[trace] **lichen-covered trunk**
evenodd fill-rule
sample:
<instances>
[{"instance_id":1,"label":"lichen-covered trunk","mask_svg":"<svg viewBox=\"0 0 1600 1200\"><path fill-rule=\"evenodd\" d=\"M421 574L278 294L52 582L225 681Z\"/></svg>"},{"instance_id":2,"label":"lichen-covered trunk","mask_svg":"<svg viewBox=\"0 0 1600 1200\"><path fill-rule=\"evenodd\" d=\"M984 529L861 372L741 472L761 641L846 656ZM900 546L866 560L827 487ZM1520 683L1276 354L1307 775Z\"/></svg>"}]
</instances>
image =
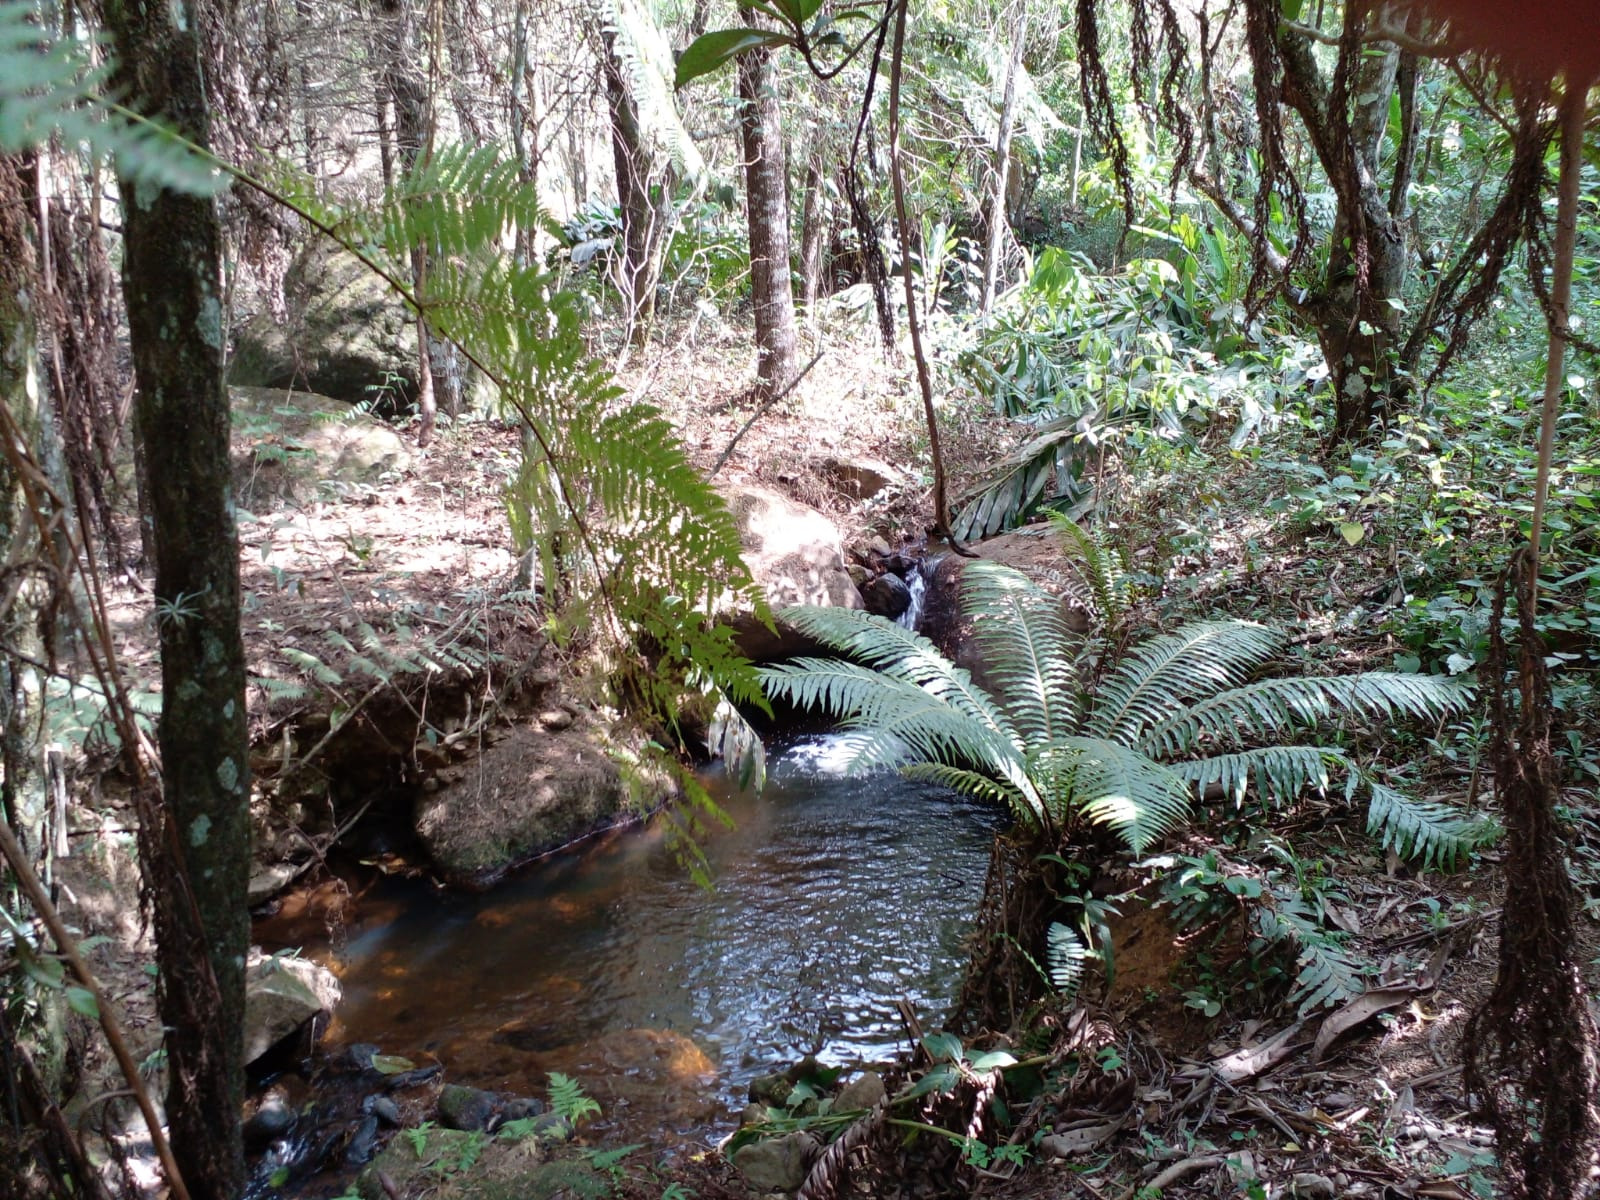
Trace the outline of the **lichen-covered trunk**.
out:
<instances>
[{"instance_id":1,"label":"lichen-covered trunk","mask_svg":"<svg viewBox=\"0 0 1600 1200\"><path fill-rule=\"evenodd\" d=\"M237 1197L244 1181L239 1121L243 1090L244 961L248 946L249 789L237 533L231 493L228 396L223 381L223 313L219 223L215 201L123 179L124 285L137 395L138 429L150 469L150 502L155 550L155 612L161 660L162 708L158 735L165 828L143 845L154 910L160 962L159 1000L168 1051L169 1083L166 1105L177 1162L194 1197ZM104 9L119 61L117 83L132 105L163 119L200 146L207 144L208 120L197 39L197 0L109 0Z\"/></svg>"},{"instance_id":2,"label":"lichen-covered trunk","mask_svg":"<svg viewBox=\"0 0 1600 1200\"><path fill-rule=\"evenodd\" d=\"M789 254L789 214L780 111L769 51L761 49L747 51L739 60L738 76L754 315L756 331L758 393L769 397L784 387L796 374L798 349Z\"/></svg>"},{"instance_id":3,"label":"lichen-covered trunk","mask_svg":"<svg viewBox=\"0 0 1600 1200\"><path fill-rule=\"evenodd\" d=\"M1022 54L1026 38L1027 16L1025 7L1019 7L1012 33L1012 44L1004 85L1000 119L991 171L992 183L987 215L987 231L979 311L986 314L993 303L1004 245L1004 236L1008 226L1007 206L1012 137L1017 105L1017 76L1022 64Z\"/></svg>"},{"instance_id":4,"label":"lichen-covered trunk","mask_svg":"<svg viewBox=\"0 0 1600 1200\"><path fill-rule=\"evenodd\" d=\"M802 287L802 302L810 323L815 326L815 307L820 294L824 247L828 225L826 198L823 191L824 174L821 148L813 148L807 162L802 210L799 264Z\"/></svg>"}]
</instances>

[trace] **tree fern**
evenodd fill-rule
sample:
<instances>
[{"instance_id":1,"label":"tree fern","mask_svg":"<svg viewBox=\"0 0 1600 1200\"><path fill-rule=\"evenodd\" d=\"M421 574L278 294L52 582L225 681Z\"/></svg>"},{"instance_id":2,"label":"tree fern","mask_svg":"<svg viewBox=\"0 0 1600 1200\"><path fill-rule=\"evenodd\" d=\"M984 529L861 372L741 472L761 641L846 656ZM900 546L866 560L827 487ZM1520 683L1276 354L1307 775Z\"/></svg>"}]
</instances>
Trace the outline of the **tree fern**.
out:
<instances>
[{"instance_id":1,"label":"tree fern","mask_svg":"<svg viewBox=\"0 0 1600 1200\"><path fill-rule=\"evenodd\" d=\"M1370 792L1367 825L1368 832L1403 860L1417 861L1425 868L1435 867L1452 868L1460 864L1471 850L1485 842L1494 832L1493 825L1481 820L1473 820L1442 804L1415 800L1368 777L1363 777L1362 783Z\"/></svg>"},{"instance_id":2,"label":"tree fern","mask_svg":"<svg viewBox=\"0 0 1600 1200\"><path fill-rule=\"evenodd\" d=\"M1051 510L1046 512L1047 521L1061 534L1061 542L1068 558L1077 567L1087 594L1078 597L1102 630L1120 631L1131 601L1132 589L1126 566L1120 549L1107 543L1096 533L1086 529L1064 513Z\"/></svg>"},{"instance_id":3,"label":"tree fern","mask_svg":"<svg viewBox=\"0 0 1600 1200\"><path fill-rule=\"evenodd\" d=\"M973 620L973 635L989 667L989 678L999 687L1001 702L1024 741L1048 740L1076 731L1079 715L1075 670L1077 651L1082 639L1067 627L1061 601L1040 591L1018 573L978 560L963 570L961 585Z\"/></svg>"},{"instance_id":4,"label":"tree fern","mask_svg":"<svg viewBox=\"0 0 1600 1200\"><path fill-rule=\"evenodd\" d=\"M1059 922L1050 922L1046 938L1046 954L1050 983L1069 1001L1075 996L1081 985L1087 961L1093 956L1074 930Z\"/></svg>"}]
</instances>

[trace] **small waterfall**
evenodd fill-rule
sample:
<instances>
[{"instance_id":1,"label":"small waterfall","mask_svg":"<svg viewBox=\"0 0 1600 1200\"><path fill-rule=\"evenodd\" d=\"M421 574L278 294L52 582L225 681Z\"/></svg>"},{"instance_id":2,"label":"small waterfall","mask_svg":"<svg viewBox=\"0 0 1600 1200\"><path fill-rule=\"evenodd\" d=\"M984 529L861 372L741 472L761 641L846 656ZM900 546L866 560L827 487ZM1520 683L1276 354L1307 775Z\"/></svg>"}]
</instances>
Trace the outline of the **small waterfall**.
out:
<instances>
[{"instance_id":1,"label":"small waterfall","mask_svg":"<svg viewBox=\"0 0 1600 1200\"><path fill-rule=\"evenodd\" d=\"M926 587L926 579L920 563L909 572L906 581L910 597L910 602L907 608L896 620L896 624L915 632L923 610Z\"/></svg>"}]
</instances>

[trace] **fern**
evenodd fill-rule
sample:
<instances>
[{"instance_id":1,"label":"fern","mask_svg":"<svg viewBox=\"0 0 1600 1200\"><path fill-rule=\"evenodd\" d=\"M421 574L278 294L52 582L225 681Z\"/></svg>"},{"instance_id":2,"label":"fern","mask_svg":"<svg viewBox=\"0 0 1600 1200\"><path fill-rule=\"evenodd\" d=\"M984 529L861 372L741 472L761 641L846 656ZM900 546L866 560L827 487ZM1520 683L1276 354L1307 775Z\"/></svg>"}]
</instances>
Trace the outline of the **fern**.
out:
<instances>
[{"instance_id":1,"label":"fern","mask_svg":"<svg viewBox=\"0 0 1600 1200\"><path fill-rule=\"evenodd\" d=\"M215 195L230 182L214 163L167 128L107 102L111 66L91 64L85 37L60 38L37 24L37 6L29 0L0 0L0 153L19 153L48 145L53 137L115 158L119 174L132 181L199 195Z\"/></svg>"},{"instance_id":2,"label":"fern","mask_svg":"<svg viewBox=\"0 0 1600 1200\"><path fill-rule=\"evenodd\" d=\"M1081 984L1087 962L1092 954L1074 930L1059 922L1052 922L1047 931L1046 947L1050 983L1068 1000L1074 999Z\"/></svg>"},{"instance_id":3,"label":"fern","mask_svg":"<svg viewBox=\"0 0 1600 1200\"><path fill-rule=\"evenodd\" d=\"M1132 586L1123 557L1119 549L1104 542L1098 533L1087 530L1061 511L1046 511L1046 519L1061 535L1061 541L1068 558L1077 566L1088 594L1078 597L1102 629L1114 633L1120 630L1131 604Z\"/></svg>"},{"instance_id":4,"label":"fern","mask_svg":"<svg viewBox=\"0 0 1600 1200\"><path fill-rule=\"evenodd\" d=\"M652 405L627 401L607 371L586 350L577 303L549 275L506 252L513 234L544 222L531 185L491 148L445 147L417 165L374 212L346 207L323 198L304 176L286 171L273 188L377 272L499 388L502 406L524 426L524 461L505 498L518 549L533 553L556 629L589 631L611 655L618 692L627 702L670 724L685 686L718 688L737 702L761 702L754 671L735 651L732 631L714 620L718 612L738 603L766 615L742 558L735 524L719 497L692 467L669 424ZM408 288L410 247L420 244L436 250L425 294ZM468 662L476 652L459 646L450 653Z\"/></svg>"},{"instance_id":5,"label":"fern","mask_svg":"<svg viewBox=\"0 0 1600 1200\"><path fill-rule=\"evenodd\" d=\"M1273 886L1252 909L1252 928L1263 944L1291 948L1296 957L1297 974L1289 998L1302 1016L1318 1008L1338 1003L1363 991L1365 986L1364 972L1351 958L1342 934L1324 928L1318 915L1306 901L1287 887Z\"/></svg>"},{"instance_id":6,"label":"fern","mask_svg":"<svg viewBox=\"0 0 1600 1200\"><path fill-rule=\"evenodd\" d=\"M560 1072L550 1072L549 1077L549 1100L552 1111L574 1126L592 1117L600 1115L600 1105L585 1093L577 1081Z\"/></svg>"},{"instance_id":7,"label":"fern","mask_svg":"<svg viewBox=\"0 0 1600 1200\"><path fill-rule=\"evenodd\" d=\"M1112 667L1095 696L1077 695L1088 645L1062 627L1059 602L1011 569L980 561L967 567L962 605L989 660L993 697L924 639L879 618L843 610L790 609L783 618L851 660L804 658L764 669L759 676L769 696L838 717L852 734L851 766L858 769L895 766L976 796L1005 801L1020 818L1069 833L1078 821L1111 830L1137 854L1187 821L1193 800L1216 786L1237 809L1252 792L1270 805L1289 804L1308 791L1326 792L1335 770L1346 775L1348 799L1365 787L1371 797L1368 826L1384 845L1428 865L1454 865L1487 834L1484 829L1438 805L1414 803L1374 780L1335 748L1280 743L1282 738L1339 720L1439 719L1464 707L1468 693L1451 680L1380 672L1322 678L1253 678L1274 661L1284 642L1279 632L1243 621L1197 621L1137 645ZM1079 547L1092 552L1109 596L1113 576L1099 544L1080 536Z\"/></svg>"},{"instance_id":8,"label":"fern","mask_svg":"<svg viewBox=\"0 0 1600 1200\"><path fill-rule=\"evenodd\" d=\"M1361 781L1370 791L1367 831L1401 859L1419 862L1425 869L1436 867L1452 869L1460 865L1470 852L1493 838L1497 831L1491 822L1473 820L1442 804L1412 799L1365 776Z\"/></svg>"}]
</instances>

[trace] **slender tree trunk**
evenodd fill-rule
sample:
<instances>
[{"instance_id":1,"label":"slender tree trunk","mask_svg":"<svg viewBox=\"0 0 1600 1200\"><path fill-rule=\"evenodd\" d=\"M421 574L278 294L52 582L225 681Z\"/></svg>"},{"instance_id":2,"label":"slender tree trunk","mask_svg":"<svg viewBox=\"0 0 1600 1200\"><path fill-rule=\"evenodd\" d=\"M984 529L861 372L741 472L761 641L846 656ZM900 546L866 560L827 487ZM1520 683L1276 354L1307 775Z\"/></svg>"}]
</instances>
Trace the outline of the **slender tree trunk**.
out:
<instances>
[{"instance_id":1,"label":"slender tree trunk","mask_svg":"<svg viewBox=\"0 0 1600 1200\"><path fill-rule=\"evenodd\" d=\"M824 184L825 177L822 146L816 145L808 156L805 177L801 229L800 268L803 304L809 320L815 328L816 306L820 293L823 264L823 253L829 225Z\"/></svg>"},{"instance_id":2,"label":"slender tree trunk","mask_svg":"<svg viewBox=\"0 0 1600 1200\"><path fill-rule=\"evenodd\" d=\"M1004 246L1004 236L1008 227L1007 202L1011 148L1016 106L1016 79L1020 69L1026 34L1027 14L1025 4L1019 3L1012 31L1012 45L1005 78L1000 120L994 158L991 171L993 187L989 205L987 238L979 313L987 313L993 303Z\"/></svg>"},{"instance_id":3,"label":"slender tree trunk","mask_svg":"<svg viewBox=\"0 0 1600 1200\"><path fill-rule=\"evenodd\" d=\"M432 137L431 106L427 83L415 62L419 40L413 0L378 0L383 19L383 85L393 103L396 165L401 173L410 172L427 151ZM418 346L418 408L420 416L418 443L425 446L433 439L437 418L436 384L432 350L433 342L424 316L420 311L415 317ZM418 299L425 299L428 267L427 247L419 244L411 248L412 284Z\"/></svg>"},{"instance_id":4,"label":"slender tree trunk","mask_svg":"<svg viewBox=\"0 0 1600 1200\"><path fill-rule=\"evenodd\" d=\"M654 315L655 292L659 269L658 245L660 241L657 212L649 194L653 172L652 156L646 144L636 108L622 73L623 68L616 52L613 34L604 35L603 72L609 110L623 244L618 264L618 286L624 302L630 342L644 344Z\"/></svg>"},{"instance_id":5,"label":"slender tree trunk","mask_svg":"<svg viewBox=\"0 0 1600 1200\"><path fill-rule=\"evenodd\" d=\"M137 391L138 425L149 461L155 548L155 600L162 669L162 705L159 739L167 830L160 841L172 868L151 878L161 965L159 1004L167 1035L169 1082L167 1109L178 1163L193 1195L221 1200L239 1195L244 1180L239 1114L243 1096L244 961L248 947L249 783L237 533L234 522L224 361L220 226L215 202L123 179L124 286ZM163 119L200 146L208 144L208 117L198 49L196 0L108 0L104 9L119 61L117 82L132 104Z\"/></svg>"},{"instance_id":6,"label":"slender tree trunk","mask_svg":"<svg viewBox=\"0 0 1600 1200\"><path fill-rule=\"evenodd\" d=\"M789 215L780 110L770 52L765 48L747 51L738 61L741 133L744 158L752 288L757 348L757 393L763 398L772 396L792 378L799 367L789 250ZM751 10L741 10L746 17L754 18Z\"/></svg>"}]
</instances>

